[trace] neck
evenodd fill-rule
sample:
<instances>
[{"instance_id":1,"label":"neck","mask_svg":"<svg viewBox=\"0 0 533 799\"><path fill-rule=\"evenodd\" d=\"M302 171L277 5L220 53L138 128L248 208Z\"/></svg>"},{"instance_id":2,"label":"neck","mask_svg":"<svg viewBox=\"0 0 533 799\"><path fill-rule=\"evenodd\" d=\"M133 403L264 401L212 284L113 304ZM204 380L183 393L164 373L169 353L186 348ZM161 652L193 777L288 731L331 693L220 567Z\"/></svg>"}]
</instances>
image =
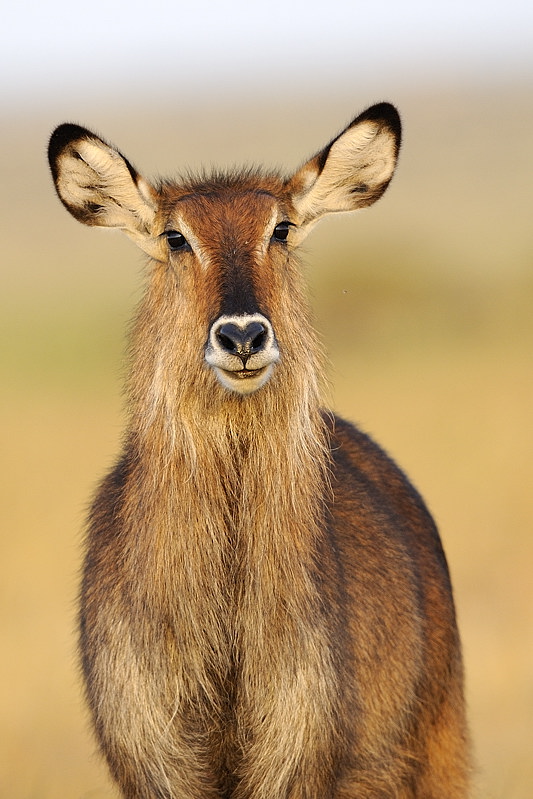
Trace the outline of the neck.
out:
<instances>
[{"instance_id":1,"label":"neck","mask_svg":"<svg viewBox=\"0 0 533 799\"><path fill-rule=\"evenodd\" d=\"M190 573L183 578L216 588L221 597L227 594L228 569L238 563L253 573L276 568L277 592L298 593L290 584L295 572L310 570L326 485L327 441L320 410L315 339L311 329L291 329L291 318L302 319L302 313L288 313L273 322L281 341L296 342L293 350L286 346L270 382L255 393L244 398L221 387L202 357L206 329L168 289L165 276L156 271L151 291L141 308L133 336L131 378L128 386L130 401L130 440L135 450L138 476L132 502L137 507L134 516L143 529L144 558L177 558L190 564ZM171 577L166 593L179 583L173 570L158 568L155 573ZM302 351L300 341L309 341L309 348ZM266 589L267 578L257 581Z\"/></svg>"}]
</instances>

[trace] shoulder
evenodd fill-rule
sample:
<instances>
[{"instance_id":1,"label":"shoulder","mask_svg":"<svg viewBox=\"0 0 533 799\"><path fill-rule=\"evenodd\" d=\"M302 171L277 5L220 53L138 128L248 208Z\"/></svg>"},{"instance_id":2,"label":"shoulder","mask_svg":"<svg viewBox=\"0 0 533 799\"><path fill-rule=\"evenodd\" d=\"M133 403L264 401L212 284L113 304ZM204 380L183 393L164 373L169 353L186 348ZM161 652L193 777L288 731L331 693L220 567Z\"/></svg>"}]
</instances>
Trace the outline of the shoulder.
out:
<instances>
[{"instance_id":1,"label":"shoulder","mask_svg":"<svg viewBox=\"0 0 533 799\"><path fill-rule=\"evenodd\" d=\"M337 502L351 504L357 498L365 504L367 503L414 527L435 528L432 519L421 496L403 471L385 451L368 435L354 425L335 415L325 416L326 425L329 431L332 472L332 486Z\"/></svg>"},{"instance_id":2,"label":"shoulder","mask_svg":"<svg viewBox=\"0 0 533 799\"><path fill-rule=\"evenodd\" d=\"M334 464L347 467L351 466L364 472L380 470L400 472L399 468L379 445L368 435L355 425L334 414L325 414L324 418L329 435L331 455Z\"/></svg>"}]
</instances>

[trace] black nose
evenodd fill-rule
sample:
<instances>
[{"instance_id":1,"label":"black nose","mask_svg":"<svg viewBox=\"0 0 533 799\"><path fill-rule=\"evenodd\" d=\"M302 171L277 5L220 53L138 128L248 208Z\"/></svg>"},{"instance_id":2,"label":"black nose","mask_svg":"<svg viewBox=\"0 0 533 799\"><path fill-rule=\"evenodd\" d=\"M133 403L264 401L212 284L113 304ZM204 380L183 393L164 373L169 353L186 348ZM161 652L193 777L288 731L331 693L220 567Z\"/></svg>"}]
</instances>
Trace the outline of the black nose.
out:
<instances>
[{"instance_id":1,"label":"black nose","mask_svg":"<svg viewBox=\"0 0 533 799\"><path fill-rule=\"evenodd\" d=\"M263 347L267 338L267 331L263 324L255 320L250 322L246 326L241 327L231 322L224 323L216 332L216 338L222 349L229 353L240 357L245 365L249 356L259 352Z\"/></svg>"}]
</instances>

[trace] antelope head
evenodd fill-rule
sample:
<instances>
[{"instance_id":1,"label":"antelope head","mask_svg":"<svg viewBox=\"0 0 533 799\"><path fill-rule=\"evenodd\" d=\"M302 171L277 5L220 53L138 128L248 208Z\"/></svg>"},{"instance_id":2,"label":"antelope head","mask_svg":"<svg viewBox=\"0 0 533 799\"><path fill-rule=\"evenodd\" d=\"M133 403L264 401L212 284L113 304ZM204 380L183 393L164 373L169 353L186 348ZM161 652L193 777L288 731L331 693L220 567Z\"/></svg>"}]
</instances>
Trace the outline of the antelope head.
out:
<instances>
[{"instance_id":1,"label":"antelope head","mask_svg":"<svg viewBox=\"0 0 533 799\"><path fill-rule=\"evenodd\" d=\"M225 389L241 395L252 394L267 383L285 359L297 358L305 342L296 322L288 325L286 316L292 313L294 293L299 290L294 268L294 251L317 221L326 214L353 211L372 204L383 194L393 175L400 143L400 120L393 106L382 102L363 113L325 147L288 178L253 171L198 179L152 184L145 180L119 151L88 130L73 124L60 125L52 136L48 153L57 193L69 212L83 224L122 229L137 245L172 276L174 289L186 297L197 323L195 332L191 331L202 367L211 371Z\"/></svg>"}]
</instances>

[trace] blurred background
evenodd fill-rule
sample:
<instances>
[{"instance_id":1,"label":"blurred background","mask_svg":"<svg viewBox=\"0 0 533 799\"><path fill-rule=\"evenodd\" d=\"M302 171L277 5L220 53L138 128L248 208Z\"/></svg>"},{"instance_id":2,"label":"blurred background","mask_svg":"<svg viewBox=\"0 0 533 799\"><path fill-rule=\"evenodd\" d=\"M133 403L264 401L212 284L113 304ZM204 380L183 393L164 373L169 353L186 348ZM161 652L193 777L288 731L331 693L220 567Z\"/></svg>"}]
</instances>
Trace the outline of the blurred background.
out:
<instances>
[{"instance_id":1,"label":"blurred background","mask_svg":"<svg viewBox=\"0 0 533 799\"><path fill-rule=\"evenodd\" d=\"M529 2L342 1L194 2L94 0L90 5L22 0L4 9L0 35L1 125L1 501L0 797L7 799L108 799L115 795L91 738L77 670L75 612L84 512L98 480L118 453L122 423L121 387L126 326L142 287L143 256L123 237L79 226L64 210L54 194L44 153L54 125L66 120L84 124L117 144L145 176L171 175L183 169L257 162L290 171L333 137L349 120L373 102L389 99L399 107L404 122L404 144L397 173L386 196L370 211L324 221L306 242L305 260L317 323L330 357L331 403L376 437L401 463L425 497L440 526L453 577L464 646L471 725L476 751L475 798L528 799L533 795L533 425L533 226L531 218L533 175L533 5Z\"/></svg>"}]
</instances>

